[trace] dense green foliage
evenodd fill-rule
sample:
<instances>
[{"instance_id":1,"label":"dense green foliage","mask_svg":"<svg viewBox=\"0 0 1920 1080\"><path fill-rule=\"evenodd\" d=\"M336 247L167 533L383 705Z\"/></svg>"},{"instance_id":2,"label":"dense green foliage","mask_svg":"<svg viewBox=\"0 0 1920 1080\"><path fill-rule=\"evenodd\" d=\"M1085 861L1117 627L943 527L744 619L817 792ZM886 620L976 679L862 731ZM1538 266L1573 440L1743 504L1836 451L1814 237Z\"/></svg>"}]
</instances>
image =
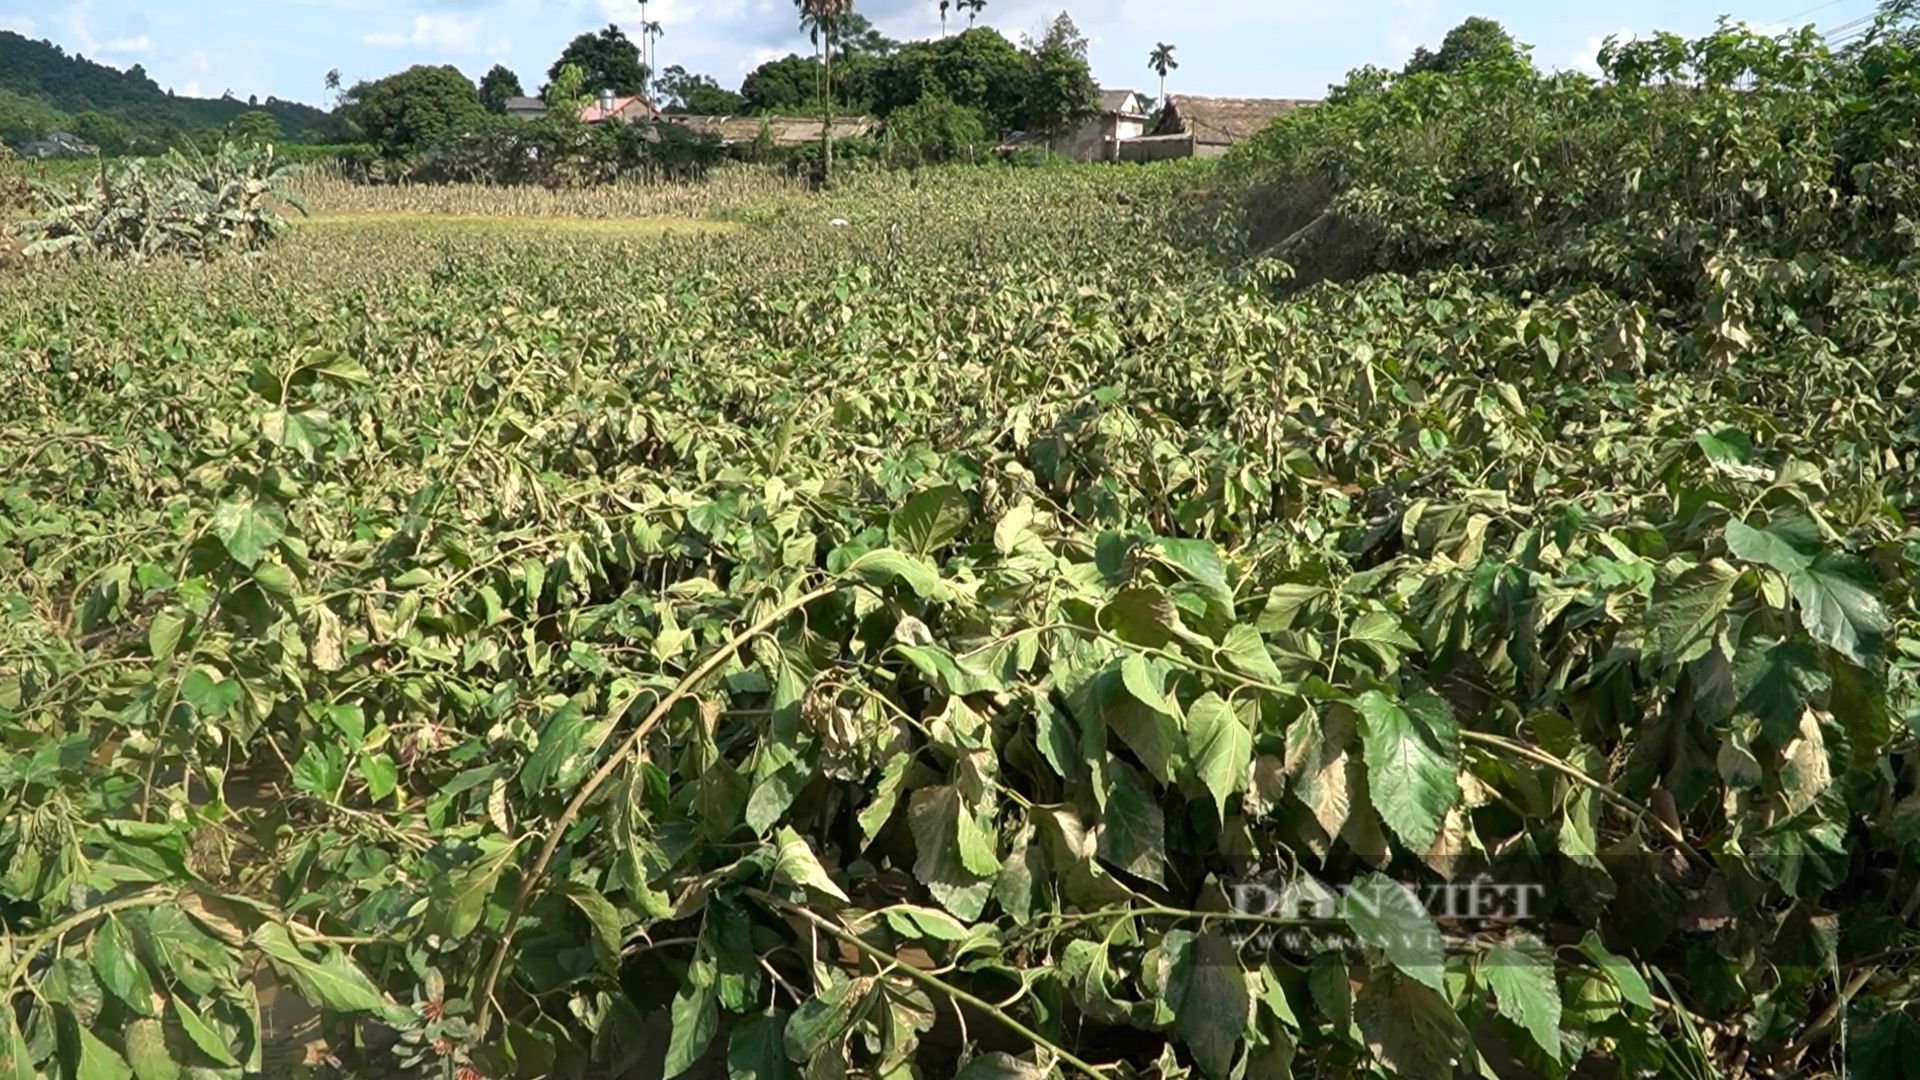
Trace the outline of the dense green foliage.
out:
<instances>
[{"instance_id":1,"label":"dense green foliage","mask_svg":"<svg viewBox=\"0 0 1920 1080\"><path fill-rule=\"evenodd\" d=\"M1456 1076L1901 1076L1912 1060L1920 935L1920 294L1908 229L1916 56L1896 32L1845 55L1732 33L1616 49L1605 85L1501 62L1358 80L1332 105L1292 114L1227 165L857 175L829 194L734 206L741 232L636 245L552 237L304 230L245 265L72 268L0 284L10 364L0 378L0 897L10 1010L0 1016L0 1076L238 1076L269 1053L250 972L320 1008L329 1052L357 1075L588 1077L635 1066L762 1078ZM1469 885L1532 886L1532 907L1479 921L1390 888ZM1245 903L1249 883L1371 890L1303 910ZM1322 283L1305 289L1264 253L1276 240Z\"/></svg>"},{"instance_id":2,"label":"dense green foliage","mask_svg":"<svg viewBox=\"0 0 1920 1080\"><path fill-rule=\"evenodd\" d=\"M888 165L912 167L933 164L979 161L988 148L985 127L978 113L944 97L931 94L914 105L895 111L888 119L885 138Z\"/></svg>"},{"instance_id":3,"label":"dense green foliage","mask_svg":"<svg viewBox=\"0 0 1920 1080\"><path fill-rule=\"evenodd\" d=\"M161 159L98 164L91 178L66 185L43 183L32 185L29 216L8 231L23 242L26 257L95 255L110 260L145 260L168 255L199 261L231 252L259 250L286 228L282 208L299 204L285 189L286 163L275 158L272 147L244 148L228 144L212 155L174 152Z\"/></svg>"},{"instance_id":4,"label":"dense green foliage","mask_svg":"<svg viewBox=\"0 0 1920 1080\"><path fill-rule=\"evenodd\" d=\"M478 89L479 98L482 104L490 113L501 114L505 111L508 98L524 96L525 92L517 75L503 65L495 64L481 79Z\"/></svg>"},{"instance_id":5,"label":"dense green foliage","mask_svg":"<svg viewBox=\"0 0 1920 1080\"><path fill-rule=\"evenodd\" d=\"M179 97L158 87L138 64L123 71L68 53L51 43L32 40L10 31L0 31L0 142L21 142L59 129L87 135L79 118L88 112L122 126L125 150L155 152L197 133L220 131L248 109L257 108L269 113L288 136L305 141L319 141L333 136L333 125L325 112L299 103L270 98L255 104L235 98L203 99ZM97 133L102 122L90 119Z\"/></svg>"},{"instance_id":6,"label":"dense green foliage","mask_svg":"<svg viewBox=\"0 0 1920 1080\"><path fill-rule=\"evenodd\" d=\"M354 85L343 98L343 111L360 132L389 156L400 156L432 146L461 124L485 112L474 84L452 65L417 65L402 72L374 81Z\"/></svg>"},{"instance_id":7,"label":"dense green foliage","mask_svg":"<svg viewBox=\"0 0 1920 1080\"><path fill-rule=\"evenodd\" d=\"M616 25L611 24L597 33L583 33L573 39L554 62L548 73L549 80L556 79L562 68L569 64L577 65L582 73L584 90L591 95L608 89L619 95L643 94L647 88L649 72L641 60L639 47Z\"/></svg>"}]
</instances>

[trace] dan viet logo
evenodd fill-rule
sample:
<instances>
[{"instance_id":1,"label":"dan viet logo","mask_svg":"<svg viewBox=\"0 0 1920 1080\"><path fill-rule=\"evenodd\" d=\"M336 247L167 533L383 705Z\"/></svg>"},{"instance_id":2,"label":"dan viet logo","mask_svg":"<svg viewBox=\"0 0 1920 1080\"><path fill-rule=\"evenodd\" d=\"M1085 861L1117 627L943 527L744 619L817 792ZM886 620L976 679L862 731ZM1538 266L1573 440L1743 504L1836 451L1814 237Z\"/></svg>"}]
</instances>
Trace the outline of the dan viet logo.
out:
<instances>
[{"instance_id":1,"label":"dan viet logo","mask_svg":"<svg viewBox=\"0 0 1920 1080\"><path fill-rule=\"evenodd\" d=\"M1243 922L1237 938L1240 946L1304 953L1394 943L1414 947L1444 947L1448 941L1523 930L1546 887L1534 883L1500 883L1485 874L1466 883L1412 885L1377 876L1364 881L1335 886L1304 874L1284 883L1242 882L1229 887L1234 912L1271 921Z\"/></svg>"}]
</instances>

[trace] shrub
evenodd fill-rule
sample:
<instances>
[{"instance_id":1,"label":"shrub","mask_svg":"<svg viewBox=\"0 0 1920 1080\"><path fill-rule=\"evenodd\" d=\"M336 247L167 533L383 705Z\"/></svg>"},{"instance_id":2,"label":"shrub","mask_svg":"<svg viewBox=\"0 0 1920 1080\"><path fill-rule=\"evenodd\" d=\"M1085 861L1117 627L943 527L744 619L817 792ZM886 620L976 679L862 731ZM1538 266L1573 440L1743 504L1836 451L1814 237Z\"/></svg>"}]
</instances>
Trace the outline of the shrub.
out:
<instances>
[{"instance_id":1,"label":"shrub","mask_svg":"<svg viewBox=\"0 0 1920 1080\"><path fill-rule=\"evenodd\" d=\"M14 226L13 233L25 241L25 256L93 254L113 259L140 260L169 254L202 261L232 250L250 251L264 246L287 226L280 206L304 207L282 187L289 166L275 157L272 148L244 149L228 144L212 156L176 152L164 159L100 165L92 178L64 189L48 184L33 185L39 215Z\"/></svg>"},{"instance_id":2,"label":"shrub","mask_svg":"<svg viewBox=\"0 0 1920 1080\"><path fill-rule=\"evenodd\" d=\"M928 93L915 104L896 111L887 119L885 134L885 159L888 165L915 167L922 165L978 161L988 143L984 122L977 111L958 104L944 94Z\"/></svg>"}]
</instances>

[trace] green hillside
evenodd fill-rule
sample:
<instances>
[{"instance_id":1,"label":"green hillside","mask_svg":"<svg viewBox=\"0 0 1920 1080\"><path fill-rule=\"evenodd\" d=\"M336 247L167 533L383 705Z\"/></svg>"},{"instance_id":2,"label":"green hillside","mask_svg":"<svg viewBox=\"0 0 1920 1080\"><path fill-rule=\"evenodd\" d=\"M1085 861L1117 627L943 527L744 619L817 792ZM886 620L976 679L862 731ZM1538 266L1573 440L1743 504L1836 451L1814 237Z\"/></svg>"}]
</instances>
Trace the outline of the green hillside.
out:
<instances>
[{"instance_id":1,"label":"green hillside","mask_svg":"<svg viewBox=\"0 0 1920 1080\"><path fill-rule=\"evenodd\" d=\"M124 71L67 52L50 42L32 40L12 32L0 31L0 142L17 143L57 130L72 130L110 149L142 149L165 143L177 137L222 128L246 111L258 109L271 115L289 140L306 141L324 140L333 122L325 111L303 104L269 97L253 105L243 98L203 99L177 96L157 85L138 64Z\"/></svg>"}]
</instances>

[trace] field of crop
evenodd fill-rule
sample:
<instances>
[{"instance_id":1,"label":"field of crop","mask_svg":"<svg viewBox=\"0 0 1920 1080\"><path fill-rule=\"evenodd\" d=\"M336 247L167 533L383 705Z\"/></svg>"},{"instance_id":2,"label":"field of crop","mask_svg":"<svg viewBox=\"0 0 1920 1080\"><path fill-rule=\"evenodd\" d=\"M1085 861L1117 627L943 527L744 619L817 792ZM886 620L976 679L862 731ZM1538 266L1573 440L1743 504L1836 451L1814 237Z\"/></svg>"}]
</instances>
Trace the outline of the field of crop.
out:
<instances>
[{"instance_id":1,"label":"field of crop","mask_svg":"<svg viewBox=\"0 0 1920 1080\"><path fill-rule=\"evenodd\" d=\"M214 1080L264 1068L358 1076L1135 1077L1722 1075L1895 1074L1920 1032L1896 1003L1911 995L1920 803L1915 786L1919 286L1812 257L1735 281L1705 330L1603 288L1530 295L1445 267L1288 292L1280 265L1222 258L1240 242L1206 168L948 171L850 178L829 195L754 191L659 212L726 215L728 232L446 227L427 212L511 217L515 208L456 191L388 228L306 224L265 252L204 265L72 263L0 280L0 972L0 1076ZM1768 298L1814 279L1822 300L1779 316ZM262 1000L309 1002L293 1035Z\"/></svg>"}]
</instances>

